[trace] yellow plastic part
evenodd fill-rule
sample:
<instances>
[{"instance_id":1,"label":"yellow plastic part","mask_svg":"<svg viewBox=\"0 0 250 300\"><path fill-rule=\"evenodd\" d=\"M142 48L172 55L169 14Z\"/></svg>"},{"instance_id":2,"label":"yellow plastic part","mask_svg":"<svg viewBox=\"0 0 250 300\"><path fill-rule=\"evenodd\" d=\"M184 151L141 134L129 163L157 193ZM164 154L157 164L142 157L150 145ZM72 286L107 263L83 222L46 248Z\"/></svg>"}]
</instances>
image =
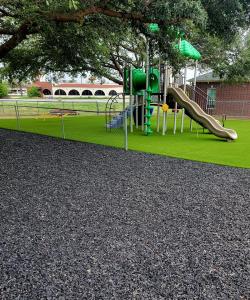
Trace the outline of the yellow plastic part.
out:
<instances>
[{"instance_id":1,"label":"yellow plastic part","mask_svg":"<svg viewBox=\"0 0 250 300\"><path fill-rule=\"evenodd\" d=\"M170 107L166 104L163 104L162 107L163 112L167 112L169 108Z\"/></svg>"}]
</instances>

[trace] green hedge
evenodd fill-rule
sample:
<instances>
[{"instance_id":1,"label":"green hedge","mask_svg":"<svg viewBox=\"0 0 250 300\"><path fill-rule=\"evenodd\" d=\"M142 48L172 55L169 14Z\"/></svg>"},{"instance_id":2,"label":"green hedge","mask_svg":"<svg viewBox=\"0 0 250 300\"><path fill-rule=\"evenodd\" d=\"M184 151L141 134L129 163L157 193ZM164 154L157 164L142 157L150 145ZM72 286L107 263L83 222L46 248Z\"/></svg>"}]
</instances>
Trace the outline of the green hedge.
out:
<instances>
[{"instance_id":1,"label":"green hedge","mask_svg":"<svg viewBox=\"0 0 250 300\"><path fill-rule=\"evenodd\" d=\"M4 83L0 83L0 98L2 98L8 96L8 85Z\"/></svg>"},{"instance_id":2,"label":"green hedge","mask_svg":"<svg viewBox=\"0 0 250 300\"><path fill-rule=\"evenodd\" d=\"M27 92L29 98L30 97L41 97L41 93L38 88L39 87L33 86L29 88Z\"/></svg>"}]
</instances>

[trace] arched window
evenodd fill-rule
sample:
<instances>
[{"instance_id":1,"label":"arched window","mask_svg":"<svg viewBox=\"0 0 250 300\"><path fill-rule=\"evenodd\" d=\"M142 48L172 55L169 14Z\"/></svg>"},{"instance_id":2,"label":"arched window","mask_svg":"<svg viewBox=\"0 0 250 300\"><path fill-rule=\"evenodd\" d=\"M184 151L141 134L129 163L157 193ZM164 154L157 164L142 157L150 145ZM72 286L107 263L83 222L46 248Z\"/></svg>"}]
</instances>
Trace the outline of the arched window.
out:
<instances>
[{"instance_id":1,"label":"arched window","mask_svg":"<svg viewBox=\"0 0 250 300\"><path fill-rule=\"evenodd\" d=\"M66 92L64 90L60 89L59 89L55 91L55 95L66 95Z\"/></svg>"},{"instance_id":2,"label":"arched window","mask_svg":"<svg viewBox=\"0 0 250 300\"><path fill-rule=\"evenodd\" d=\"M80 95L80 94L77 90L73 89L74 90L70 90L68 94L69 95Z\"/></svg>"},{"instance_id":3,"label":"arched window","mask_svg":"<svg viewBox=\"0 0 250 300\"><path fill-rule=\"evenodd\" d=\"M43 92L44 95L51 95L51 91L47 89L44 89Z\"/></svg>"},{"instance_id":4,"label":"arched window","mask_svg":"<svg viewBox=\"0 0 250 300\"><path fill-rule=\"evenodd\" d=\"M115 90L111 90L109 93L110 97L111 96L117 95L117 92Z\"/></svg>"},{"instance_id":5,"label":"arched window","mask_svg":"<svg viewBox=\"0 0 250 300\"><path fill-rule=\"evenodd\" d=\"M84 90L82 93L82 95L88 95L89 96L94 94L89 90Z\"/></svg>"},{"instance_id":6,"label":"arched window","mask_svg":"<svg viewBox=\"0 0 250 300\"><path fill-rule=\"evenodd\" d=\"M101 90L97 90L95 93L96 96L105 96L105 93Z\"/></svg>"}]
</instances>

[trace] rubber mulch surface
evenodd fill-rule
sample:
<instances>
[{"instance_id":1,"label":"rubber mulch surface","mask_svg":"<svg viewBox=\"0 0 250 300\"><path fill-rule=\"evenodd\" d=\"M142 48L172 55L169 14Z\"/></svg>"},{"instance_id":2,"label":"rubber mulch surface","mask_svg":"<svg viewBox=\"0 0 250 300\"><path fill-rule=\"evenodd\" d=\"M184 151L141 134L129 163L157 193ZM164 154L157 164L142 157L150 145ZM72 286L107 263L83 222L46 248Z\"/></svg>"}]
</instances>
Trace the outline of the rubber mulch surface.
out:
<instances>
[{"instance_id":1,"label":"rubber mulch surface","mask_svg":"<svg viewBox=\"0 0 250 300\"><path fill-rule=\"evenodd\" d=\"M250 170L219 166L121 150L97 145L66 141L36 135L0 130L0 198L0 299L214 299L250 299L249 254L249 229Z\"/></svg>"}]
</instances>

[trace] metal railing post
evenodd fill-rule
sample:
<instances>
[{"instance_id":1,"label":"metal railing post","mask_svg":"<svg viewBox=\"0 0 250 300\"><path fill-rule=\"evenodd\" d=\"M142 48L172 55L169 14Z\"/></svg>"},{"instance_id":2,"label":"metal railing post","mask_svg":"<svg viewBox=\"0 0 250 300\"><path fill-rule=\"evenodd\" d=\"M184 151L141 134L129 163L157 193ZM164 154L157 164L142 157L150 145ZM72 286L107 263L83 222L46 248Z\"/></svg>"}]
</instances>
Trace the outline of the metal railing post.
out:
<instances>
[{"instance_id":1,"label":"metal railing post","mask_svg":"<svg viewBox=\"0 0 250 300\"><path fill-rule=\"evenodd\" d=\"M178 105L177 107L177 102L175 102L174 115L174 123L173 134L176 134L177 122L177 109Z\"/></svg>"},{"instance_id":2,"label":"metal railing post","mask_svg":"<svg viewBox=\"0 0 250 300\"><path fill-rule=\"evenodd\" d=\"M17 105L14 105L16 117L17 129L20 130L19 114L19 113Z\"/></svg>"},{"instance_id":3,"label":"metal railing post","mask_svg":"<svg viewBox=\"0 0 250 300\"><path fill-rule=\"evenodd\" d=\"M133 132L133 85L132 80L133 82L133 76L132 67L130 67L130 132Z\"/></svg>"},{"instance_id":4,"label":"metal railing post","mask_svg":"<svg viewBox=\"0 0 250 300\"><path fill-rule=\"evenodd\" d=\"M62 134L62 138L65 139L65 132L64 121L63 114L61 114L61 126Z\"/></svg>"},{"instance_id":5,"label":"metal railing post","mask_svg":"<svg viewBox=\"0 0 250 300\"><path fill-rule=\"evenodd\" d=\"M139 118L138 111L138 95L135 96L136 102L135 100L136 104L136 127L138 130L138 116Z\"/></svg>"},{"instance_id":6,"label":"metal railing post","mask_svg":"<svg viewBox=\"0 0 250 300\"><path fill-rule=\"evenodd\" d=\"M99 115L99 103L97 99L96 101L96 105L97 111L97 115Z\"/></svg>"},{"instance_id":7,"label":"metal railing post","mask_svg":"<svg viewBox=\"0 0 250 300\"><path fill-rule=\"evenodd\" d=\"M159 132L160 128L160 97L158 94L157 109L157 132Z\"/></svg>"},{"instance_id":8,"label":"metal railing post","mask_svg":"<svg viewBox=\"0 0 250 300\"><path fill-rule=\"evenodd\" d=\"M127 116L128 118L127 113L127 111L124 111L124 123L123 121L124 127L124 148L127 152L128 148L128 135L127 124L128 126L127 121Z\"/></svg>"},{"instance_id":9,"label":"metal railing post","mask_svg":"<svg viewBox=\"0 0 250 300\"><path fill-rule=\"evenodd\" d=\"M182 112L181 125L181 133L183 133L184 124L185 110L183 107Z\"/></svg>"}]
</instances>

